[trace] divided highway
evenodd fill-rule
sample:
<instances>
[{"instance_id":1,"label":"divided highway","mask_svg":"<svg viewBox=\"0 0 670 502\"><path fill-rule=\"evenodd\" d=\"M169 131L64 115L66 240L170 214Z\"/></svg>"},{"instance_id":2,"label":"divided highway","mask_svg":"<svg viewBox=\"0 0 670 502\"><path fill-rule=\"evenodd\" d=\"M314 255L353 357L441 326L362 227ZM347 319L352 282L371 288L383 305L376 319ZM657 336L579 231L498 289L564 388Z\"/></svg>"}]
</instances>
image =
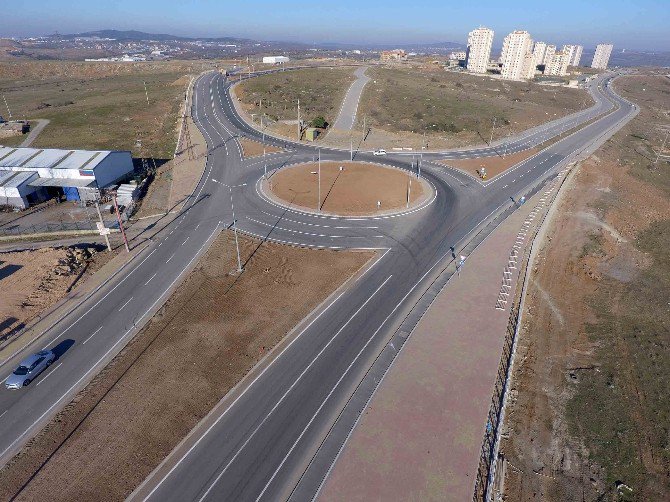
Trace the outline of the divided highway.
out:
<instances>
[{"instance_id":1,"label":"divided highway","mask_svg":"<svg viewBox=\"0 0 670 502\"><path fill-rule=\"evenodd\" d=\"M260 140L262 135L239 118L230 96L230 82L214 71L199 78L194 87L193 116L209 144L206 170L187 206L166 229L153 236L149 247L124 270L31 347L0 367L0 379L4 379L25 354L46 347L61 353L58 361L29 387L17 392L0 390L0 462L5 463L112 358L163 303L219 230L232 220L229 190L214 180L230 185L247 184L233 191L239 230L264 239L313 247L378 249L379 258L363 276L329 299L322 309L306 320L270 363L258 368L236 392L232 393L136 491L135 500L273 500L287 498L355 387L400 320L426 285L437 265L444 262L470 232L515 198L551 176L577 153L585 153L595 140L607 137L636 113L636 107L613 93L608 84L612 76L597 79L590 88L596 104L591 108L531 130L509 141L507 152L522 150L598 117L592 124L564 138L512 170L484 184L464 174L433 162L442 159L491 154L491 148L424 154L422 175L435 188L435 196L419 208L400 215L371 218L337 218L286 209L266 199L257 187L264 170L263 158L242 159L238 136ZM315 148L266 136L266 141L287 150L267 157L269 171L293 163L313 160ZM349 151L321 148L323 160L349 160ZM390 155L380 161L408 170L411 159L402 155ZM356 160L379 161L369 153L358 152Z\"/></svg>"}]
</instances>

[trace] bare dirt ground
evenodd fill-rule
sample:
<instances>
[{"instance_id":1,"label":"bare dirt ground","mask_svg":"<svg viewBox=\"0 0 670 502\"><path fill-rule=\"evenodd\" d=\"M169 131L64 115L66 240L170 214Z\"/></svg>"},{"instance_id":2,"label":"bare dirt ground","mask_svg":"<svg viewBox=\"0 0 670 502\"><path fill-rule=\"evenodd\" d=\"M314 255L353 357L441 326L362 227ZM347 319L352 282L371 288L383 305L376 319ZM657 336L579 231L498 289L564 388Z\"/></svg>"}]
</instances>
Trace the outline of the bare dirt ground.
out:
<instances>
[{"instance_id":1,"label":"bare dirt ground","mask_svg":"<svg viewBox=\"0 0 670 502\"><path fill-rule=\"evenodd\" d=\"M300 249L243 238L241 242L243 258L250 258L242 275L230 274L236 269L234 241L230 233L219 236L194 270L155 317L103 371L16 457L0 473L0 498L6 500L18 494L16 500L47 498L51 500L123 500L172 449L247 372L303 318L372 257L372 253ZM189 385L181 385L186 377Z\"/></svg>"},{"instance_id":2,"label":"bare dirt ground","mask_svg":"<svg viewBox=\"0 0 670 502\"><path fill-rule=\"evenodd\" d=\"M321 210L326 213L342 215L371 215L405 208L407 203L407 194L411 179L410 198L410 207L424 200L431 192L426 183L402 170L376 164L357 162L321 162ZM318 196L318 163L308 163L285 168L269 176L269 184L272 193L287 204L311 211L317 210ZM377 209L377 201L381 202L380 210ZM340 165L345 168L340 172Z\"/></svg>"},{"instance_id":3,"label":"bare dirt ground","mask_svg":"<svg viewBox=\"0 0 670 502\"><path fill-rule=\"evenodd\" d=\"M265 153L275 153L283 151L280 148L269 145L264 145L261 143L244 138L238 140L242 148L244 158L254 157L263 155Z\"/></svg>"},{"instance_id":4,"label":"bare dirt ground","mask_svg":"<svg viewBox=\"0 0 670 502\"><path fill-rule=\"evenodd\" d=\"M56 303L72 288L98 269L113 257L116 253L99 252L93 247L78 249L68 247L44 248L43 249L0 253L0 348L8 343L36 316Z\"/></svg>"},{"instance_id":5,"label":"bare dirt ground","mask_svg":"<svg viewBox=\"0 0 670 502\"><path fill-rule=\"evenodd\" d=\"M654 150L660 147L663 133L657 127L667 123L670 110L670 80L663 76L635 76L617 80L614 88L641 106L641 113L588 160L582 164L548 230L547 239L538 256L526 306L526 319L519 339L509 412L501 450L506 460L504 491L506 500L667 500L670 495L670 456L668 450L670 408L666 394L670 386L670 313L667 293L670 289L670 187L667 162L655 164Z\"/></svg>"},{"instance_id":6,"label":"bare dirt ground","mask_svg":"<svg viewBox=\"0 0 670 502\"><path fill-rule=\"evenodd\" d=\"M506 155L501 152L498 156L483 157L468 159L452 159L440 161L442 164L453 167L479 178L481 169L484 168L487 175L487 179L491 179L512 167L534 155L540 150L536 148Z\"/></svg>"}]
</instances>

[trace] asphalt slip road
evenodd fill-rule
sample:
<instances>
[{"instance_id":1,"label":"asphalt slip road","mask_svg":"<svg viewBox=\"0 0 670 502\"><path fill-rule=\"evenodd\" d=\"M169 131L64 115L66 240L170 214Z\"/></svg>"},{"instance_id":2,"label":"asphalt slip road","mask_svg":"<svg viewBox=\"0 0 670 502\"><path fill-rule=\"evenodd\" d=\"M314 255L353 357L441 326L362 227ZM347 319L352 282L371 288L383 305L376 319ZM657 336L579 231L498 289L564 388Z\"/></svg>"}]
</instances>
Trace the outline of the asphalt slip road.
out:
<instances>
[{"instance_id":1,"label":"asphalt slip road","mask_svg":"<svg viewBox=\"0 0 670 502\"><path fill-rule=\"evenodd\" d=\"M422 175L435 188L435 196L420 207L400 215L372 218L338 218L304 213L276 205L265 198L257 186L267 164L268 173L287 164L313 160L315 149L266 136L266 142L285 148L285 152L244 160L236 137L245 136L260 140L261 134L241 120L234 109L225 77L213 71L196 81L193 114L206 139L209 150L206 169L188 204L169 226L152 237L151 245L115 278L30 347L0 366L0 379L4 379L23 356L42 347L53 348L61 357L29 387L14 392L0 389L0 460L3 464L59 410L108 362L163 303L219 230L232 222L230 184L239 230L263 239L314 247L378 249L378 258L374 265L345 290L339 292L302 324L289 343L218 409L146 481L132 498L159 500L274 500L288 497L356 385L439 265L451 257L451 251L480 223L543 180L552 176L569 158L634 115L635 107L609 90L609 77L598 79L591 88L595 103L592 108L531 130L507 142L506 152L521 150L601 115L601 119L559 142L505 174L485 184L462 173L434 163L438 159L485 155L501 145L460 152L424 154ZM411 157L389 154L382 162L410 170ZM349 160L349 151L321 149L322 160ZM357 152L356 160L380 160L369 153Z\"/></svg>"}]
</instances>

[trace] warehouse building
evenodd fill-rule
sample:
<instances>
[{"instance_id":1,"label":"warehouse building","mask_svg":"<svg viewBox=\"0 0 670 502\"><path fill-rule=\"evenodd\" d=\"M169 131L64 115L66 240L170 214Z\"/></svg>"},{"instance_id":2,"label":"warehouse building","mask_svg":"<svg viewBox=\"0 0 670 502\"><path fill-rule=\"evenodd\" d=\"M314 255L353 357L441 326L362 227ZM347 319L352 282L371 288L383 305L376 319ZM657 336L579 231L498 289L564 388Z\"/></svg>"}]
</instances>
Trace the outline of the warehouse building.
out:
<instances>
[{"instance_id":1,"label":"warehouse building","mask_svg":"<svg viewBox=\"0 0 670 502\"><path fill-rule=\"evenodd\" d=\"M261 60L265 64L281 64L289 62L289 58L285 56L266 56Z\"/></svg>"},{"instance_id":2,"label":"warehouse building","mask_svg":"<svg viewBox=\"0 0 670 502\"><path fill-rule=\"evenodd\" d=\"M0 205L8 205L23 209L30 205L52 197L64 197L68 200L76 201L95 200L99 195L99 189L108 188L128 177L133 171L133 164L130 151L95 151L0 147Z\"/></svg>"}]
</instances>

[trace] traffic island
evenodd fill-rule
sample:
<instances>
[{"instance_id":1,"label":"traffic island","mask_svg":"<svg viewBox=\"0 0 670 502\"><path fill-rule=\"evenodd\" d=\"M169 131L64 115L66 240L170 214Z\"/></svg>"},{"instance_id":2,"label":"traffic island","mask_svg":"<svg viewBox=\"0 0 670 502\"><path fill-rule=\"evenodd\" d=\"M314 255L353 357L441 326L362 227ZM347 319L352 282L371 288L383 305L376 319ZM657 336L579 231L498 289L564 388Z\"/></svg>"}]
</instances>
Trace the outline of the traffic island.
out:
<instances>
[{"instance_id":1,"label":"traffic island","mask_svg":"<svg viewBox=\"0 0 670 502\"><path fill-rule=\"evenodd\" d=\"M477 178L485 180L489 180L505 172L509 169L517 165L533 156L539 152L540 148L531 148L523 151L508 154L503 151L496 155L484 157L478 157L466 159L451 159L439 161L440 164L457 169Z\"/></svg>"},{"instance_id":2,"label":"traffic island","mask_svg":"<svg viewBox=\"0 0 670 502\"><path fill-rule=\"evenodd\" d=\"M261 180L261 186L265 195L278 204L302 211L339 216L374 216L401 213L421 206L430 200L435 192L432 186L414 173L386 165L364 162L343 162L326 161L309 163L296 164L268 174L266 178Z\"/></svg>"}]
</instances>

